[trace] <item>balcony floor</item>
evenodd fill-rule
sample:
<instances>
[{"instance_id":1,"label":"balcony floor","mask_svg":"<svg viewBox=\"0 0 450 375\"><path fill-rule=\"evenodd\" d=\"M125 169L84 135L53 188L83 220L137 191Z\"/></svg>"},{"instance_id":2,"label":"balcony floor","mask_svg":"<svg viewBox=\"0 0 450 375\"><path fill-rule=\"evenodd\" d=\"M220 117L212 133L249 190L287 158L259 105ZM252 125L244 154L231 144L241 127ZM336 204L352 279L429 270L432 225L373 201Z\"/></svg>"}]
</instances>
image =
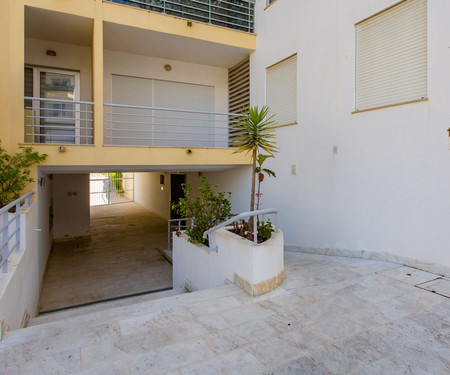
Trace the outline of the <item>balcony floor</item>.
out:
<instances>
[{"instance_id":1,"label":"balcony floor","mask_svg":"<svg viewBox=\"0 0 450 375\"><path fill-rule=\"evenodd\" d=\"M167 222L135 203L123 203L115 205L91 207L91 238L56 243L49 258L44 278L40 300L40 312L48 311L127 295L172 287L172 266L159 252L167 247Z\"/></svg>"}]
</instances>

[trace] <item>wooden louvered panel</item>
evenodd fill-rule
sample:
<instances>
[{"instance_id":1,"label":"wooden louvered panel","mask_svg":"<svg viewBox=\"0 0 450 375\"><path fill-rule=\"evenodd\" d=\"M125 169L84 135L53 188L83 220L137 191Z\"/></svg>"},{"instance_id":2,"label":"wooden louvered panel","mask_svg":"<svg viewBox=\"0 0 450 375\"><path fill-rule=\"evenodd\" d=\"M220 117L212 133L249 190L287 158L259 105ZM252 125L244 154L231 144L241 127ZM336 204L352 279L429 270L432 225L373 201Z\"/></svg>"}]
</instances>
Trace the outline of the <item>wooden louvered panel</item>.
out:
<instances>
[{"instance_id":1,"label":"wooden louvered panel","mask_svg":"<svg viewBox=\"0 0 450 375\"><path fill-rule=\"evenodd\" d=\"M229 70L229 113L240 113L242 109L248 106L250 102L250 86L249 63L249 59L246 59Z\"/></svg>"},{"instance_id":2,"label":"wooden louvered panel","mask_svg":"<svg viewBox=\"0 0 450 375\"><path fill-rule=\"evenodd\" d=\"M356 25L356 110L361 110L423 99L427 96L427 0L407 0Z\"/></svg>"}]
</instances>

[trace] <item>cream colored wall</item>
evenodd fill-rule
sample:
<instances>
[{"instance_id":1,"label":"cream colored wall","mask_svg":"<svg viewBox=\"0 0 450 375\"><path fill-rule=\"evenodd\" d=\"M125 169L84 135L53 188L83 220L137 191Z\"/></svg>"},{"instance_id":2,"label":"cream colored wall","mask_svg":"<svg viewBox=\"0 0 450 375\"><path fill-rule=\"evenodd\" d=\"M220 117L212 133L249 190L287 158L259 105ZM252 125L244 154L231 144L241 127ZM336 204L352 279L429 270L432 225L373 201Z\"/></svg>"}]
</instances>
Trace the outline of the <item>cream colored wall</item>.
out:
<instances>
[{"instance_id":1,"label":"cream colored wall","mask_svg":"<svg viewBox=\"0 0 450 375\"><path fill-rule=\"evenodd\" d=\"M89 174L55 174L53 177L54 190L53 188L54 225L53 234L54 239L58 239L85 236L89 234L90 218L89 195Z\"/></svg>"},{"instance_id":2,"label":"cream colored wall","mask_svg":"<svg viewBox=\"0 0 450 375\"><path fill-rule=\"evenodd\" d=\"M208 182L213 186L218 184L217 192L231 192L232 214L238 214L242 212L249 211L250 205L251 168L250 166L240 166L225 171L202 173L202 176L205 176ZM194 192L198 191L198 187L200 186L201 177L196 173L187 173L186 182L191 184Z\"/></svg>"},{"instance_id":3,"label":"cream colored wall","mask_svg":"<svg viewBox=\"0 0 450 375\"><path fill-rule=\"evenodd\" d=\"M80 71L80 100L85 101L92 101L92 52L91 48L87 47L28 38L25 38L25 64L33 66L38 66L56 69ZM46 50L56 50L56 57L46 55Z\"/></svg>"},{"instance_id":4,"label":"cream colored wall","mask_svg":"<svg viewBox=\"0 0 450 375\"><path fill-rule=\"evenodd\" d=\"M170 174L166 173L152 172L147 173L135 173L135 177L134 182L135 186L134 197L135 202L164 219L165 220L170 220ZM165 185L160 185L160 176L162 173L165 177Z\"/></svg>"},{"instance_id":5,"label":"cream colored wall","mask_svg":"<svg viewBox=\"0 0 450 375\"><path fill-rule=\"evenodd\" d=\"M114 74L145 78L187 83L210 86L214 86L215 104L214 111L225 112L228 110L228 70L224 68L195 64L172 60L137 55L114 51L105 50L104 55L104 101L111 103L111 76ZM163 66L167 64L172 65L172 71L166 71Z\"/></svg>"}]
</instances>

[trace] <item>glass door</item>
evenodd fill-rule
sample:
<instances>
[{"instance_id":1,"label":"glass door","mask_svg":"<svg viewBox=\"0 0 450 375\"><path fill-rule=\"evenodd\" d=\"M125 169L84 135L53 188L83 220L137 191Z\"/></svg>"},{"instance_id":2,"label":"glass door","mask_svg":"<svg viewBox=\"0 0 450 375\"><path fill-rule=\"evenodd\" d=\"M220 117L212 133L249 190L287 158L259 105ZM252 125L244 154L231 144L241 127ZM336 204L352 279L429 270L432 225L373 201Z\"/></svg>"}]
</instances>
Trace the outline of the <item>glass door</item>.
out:
<instances>
[{"instance_id":1,"label":"glass door","mask_svg":"<svg viewBox=\"0 0 450 375\"><path fill-rule=\"evenodd\" d=\"M26 68L26 71L32 71L32 86L33 98L32 109L37 112L37 123L33 125L36 142L41 143L80 144L80 106L77 102L79 99L79 73L75 72L40 68Z\"/></svg>"}]
</instances>

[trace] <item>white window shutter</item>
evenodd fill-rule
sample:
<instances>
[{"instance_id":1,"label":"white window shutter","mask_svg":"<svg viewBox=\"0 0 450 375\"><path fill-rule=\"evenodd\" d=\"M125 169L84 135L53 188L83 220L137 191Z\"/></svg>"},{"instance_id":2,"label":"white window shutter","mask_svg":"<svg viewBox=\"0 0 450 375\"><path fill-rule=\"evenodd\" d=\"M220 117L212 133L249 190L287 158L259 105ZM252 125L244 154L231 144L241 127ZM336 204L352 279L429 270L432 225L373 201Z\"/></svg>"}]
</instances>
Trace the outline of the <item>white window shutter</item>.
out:
<instances>
[{"instance_id":1,"label":"white window shutter","mask_svg":"<svg viewBox=\"0 0 450 375\"><path fill-rule=\"evenodd\" d=\"M268 68L266 73L266 103L269 108L270 115L275 114L274 120L277 122L277 125L282 125L293 124L297 122L297 54Z\"/></svg>"},{"instance_id":2,"label":"white window shutter","mask_svg":"<svg viewBox=\"0 0 450 375\"><path fill-rule=\"evenodd\" d=\"M427 96L427 0L407 0L356 25L356 110L361 110L397 104L422 99Z\"/></svg>"}]
</instances>

